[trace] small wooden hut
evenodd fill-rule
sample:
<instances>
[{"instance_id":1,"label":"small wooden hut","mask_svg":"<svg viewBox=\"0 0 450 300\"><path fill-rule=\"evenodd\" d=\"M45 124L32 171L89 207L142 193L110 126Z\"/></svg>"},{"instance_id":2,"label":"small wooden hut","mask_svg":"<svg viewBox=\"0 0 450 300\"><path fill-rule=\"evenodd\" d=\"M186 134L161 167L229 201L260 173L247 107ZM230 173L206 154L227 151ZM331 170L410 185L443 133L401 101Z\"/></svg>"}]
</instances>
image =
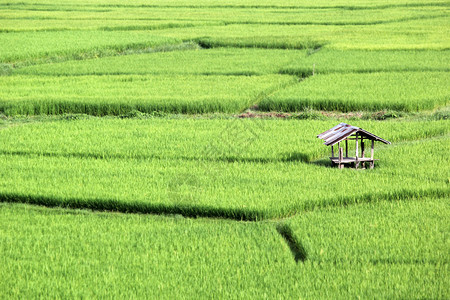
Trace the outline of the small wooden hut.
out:
<instances>
[{"instance_id":1,"label":"small wooden hut","mask_svg":"<svg viewBox=\"0 0 450 300\"><path fill-rule=\"evenodd\" d=\"M376 159L374 159L374 142L379 141L387 144L391 144L390 142L379 137L361 128L344 123L340 123L332 128L316 136L324 141L325 146L331 146L331 160L333 165L337 165L341 170L346 164L350 165L354 165L356 169L360 167L365 168L365 164L369 163L371 170L374 166L374 163ZM355 140L355 157L349 157L348 148L348 140ZM365 140L371 141L370 157L366 157ZM335 156L334 147L337 143L337 156ZM343 142L345 146L345 154L343 146L341 148L341 142ZM360 145L361 153L359 155L359 143Z\"/></svg>"}]
</instances>

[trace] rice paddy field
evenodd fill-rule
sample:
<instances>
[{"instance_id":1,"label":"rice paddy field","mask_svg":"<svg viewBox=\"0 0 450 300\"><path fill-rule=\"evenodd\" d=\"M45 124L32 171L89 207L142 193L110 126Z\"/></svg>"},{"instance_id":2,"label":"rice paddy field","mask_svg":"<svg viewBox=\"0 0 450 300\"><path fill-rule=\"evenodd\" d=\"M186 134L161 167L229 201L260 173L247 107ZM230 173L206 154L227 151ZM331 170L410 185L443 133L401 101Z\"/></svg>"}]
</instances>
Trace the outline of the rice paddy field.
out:
<instances>
[{"instance_id":1,"label":"rice paddy field","mask_svg":"<svg viewBox=\"0 0 450 300\"><path fill-rule=\"evenodd\" d=\"M162 0L155 1L99 0L12 0L0 4L0 265L0 299L35 298L290 299L450 299L449 261L450 103L450 2L443 0L312 1ZM392 143L375 143L375 169L333 168L329 158L331 149L315 136L342 122L360 127ZM361 153L350 140L348 152Z\"/></svg>"}]
</instances>

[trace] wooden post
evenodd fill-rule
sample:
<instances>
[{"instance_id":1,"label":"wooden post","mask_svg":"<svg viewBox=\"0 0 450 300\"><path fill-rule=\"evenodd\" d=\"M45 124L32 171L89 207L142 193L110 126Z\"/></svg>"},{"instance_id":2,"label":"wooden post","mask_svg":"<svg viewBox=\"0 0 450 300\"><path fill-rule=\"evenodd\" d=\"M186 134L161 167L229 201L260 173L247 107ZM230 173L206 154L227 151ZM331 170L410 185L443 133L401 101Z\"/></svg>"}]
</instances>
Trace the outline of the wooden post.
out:
<instances>
[{"instance_id":1,"label":"wooden post","mask_svg":"<svg viewBox=\"0 0 450 300\"><path fill-rule=\"evenodd\" d=\"M364 144L363 139L361 139L361 158L364 158L365 156L365 142ZM362 169L365 169L366 167L366 162L363 160L361 163Z\"/></svg>"},{"instance_id":2,"label":"wooden post","mask_svg":"<svg viewBox=\"0 0 450 300\"><path fill-rule=\"evenodd\" d=\"M348 141L346 138L345 143L345 149L346 147L345 152L345 157L349 158L348 157Z\"/></svg>"},{"instance_id":3,"label":"wooden post","mask_svg":"<svg viewBox=\"0 0 450 300\"><path fill-rule=\"evenodd\" d=\"M337 145L338 147L338 167L340 170L341 166L341 158L340 154L341 156L341 150L340 143L339 141Z\"/></svg>"},{"instance_id":4,"label":"wooden post","mask_svg":"<svg viewBox=\"0 0 450 300\"><path fill-rule=\"evenodd\" d=\"M332 144L331 149L331 156L334 157L334 149Z\"/></svg>"},{"instance_id":5,"label":"wooden post","mask_svg":"<svg viewBox=\"0 0 450 300\"><path fill-rule=\"evenodd\" d=\"M365 147L363 139L361 139L361 158L364 158L365 156Z\"/></svg>"},{"instance_id":6,"label":"wooden post","mask_svg":"<svg viewBox=\"0 0 450 300\"><path fill-rule=\"evenodd\" d=\"M371 158L373 161L374 157L374 140L372 140L371 143Z\"/></svg>"},{"instance_id":7,"label":"wooden post","mask_svg":"<svg viewBox=\"0 0 450 300\"><path fill-rule=\"evenodd\" d=\"M364 158L365 156L365 145L363 139L363 137L361 137L361 158ZM361 163L362 169L365 169L365 164L366 164L363 160Z\"/></svg>"},{"instance_id":8,"label":"wooden post","mask_svg":"<svg viewBox=\"0 0 450 300\"><path fill-rule=\"evenodd\" d=\"M371 143L371 156L370 169L373 169L374 167L374 140L372 140Z\"/></svg>"},{"instance_id":9,"label":"wooden post","mask_svg":"<svg viewBox=\"0 0 450 300\"><path fill-rule=\"evenodd\" d=\"M358 156L358 136L356 133L355 138L356 143L355 146L356 144L355 157L356 161L355 162L355 168L357 169L359 165Z\"/></svg>"},{"instance_id":10,"label":"wooden post","mask_svg":"<svg viewBox=\"0 0 450 300\"><path fill-rule=\"evenodd\" d=\"M344 168L344 164L342 163L343 157L343 148L341 147L339 147L339 163L338 165L339 169L343 169Z\"/></svg>"}]
</instances>

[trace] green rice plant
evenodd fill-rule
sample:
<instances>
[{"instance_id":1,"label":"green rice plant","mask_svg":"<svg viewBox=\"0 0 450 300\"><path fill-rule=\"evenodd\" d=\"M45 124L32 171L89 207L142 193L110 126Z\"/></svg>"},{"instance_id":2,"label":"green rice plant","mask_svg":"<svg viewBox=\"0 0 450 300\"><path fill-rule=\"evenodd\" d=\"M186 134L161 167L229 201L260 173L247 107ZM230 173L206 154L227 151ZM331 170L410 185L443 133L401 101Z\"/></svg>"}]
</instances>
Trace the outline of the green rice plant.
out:
<instances>
[{"instance_id":1,"label":"green rice plant","mask_svg":"<svg viewBox=\"0 0 450 300\"><path fill-rule=\"evenodd\" d=\"M349 50L340 50L322 49L322 50L314 52L307 56L293 61L289 64L283 67L280 72L287 74L293 74L305 77L313 74L340 73L376 72L423 71L450 71L450 64L448 58L450 54L448 51L371 51Z\"/></svg>"},{"instance_id":2,"label":"green rice plant","mask_svg":"<svg viewBox=\"0 0 450 300\"><path fill-rule=\"evenodd\" d=\"M397 0L393 1L387 0L376 0L378 1L364 0L360 1L356 0L340 0L331 2L323 0L316 1L314 0L308 0L300 2L293 0L288 0L281 2L273 0L252 0L244 2L237 0L228 0L218 3L213 0L201 0L197 1L191 0L163 0L150 4L144 0L137 0L132 3L122 0L102 0L98 1L94 0L73 0L69 5L66 1L60 0L55 1L47 0L39 0L39 2L28 0L11 0L4 6L15 6L19 7L28 6L35 7L33 6L56 7L75 7L81 10L90 9L93 7L101 8L134 7L189 7L238 7L254 8L265 7L274 8L283 7L300 8L304 7L308 8L313 7L329 7L353 9L368 9L380 7L382 8L397 7L408 7L439 6L444 7L448 6L447 0L435 0L431 2L422 0ZM86 6L79 6L83 4Z\"/></svg>"},{"instance_id":3,"label":"green rice plant","mask_svg":"<svg viewBox=\"0 0 450 300\"><path fill-rule=\"evenodd\" d=\"M296 49L306 49L311 48L316 49L324 46L328 48L346 50L444 50L449 49L450 43L447 21L445 17L430 19L414 20L397 23L370 25L280 25L256 24L234 24L225 26L197 27L187 29L179 28L157 31L161 35L196 41L205 47L250 47Z\"/></svg>"},{"instance_id":4,"label":"green rice plant","mask_svg":"<svg viewBox=\"0 0 450 300\"><path fill-rule=\"evenodd\" d=\"M262 223L248 223L223 220L187 219L180 216L171 217L144 215L97 213L59 209L49 209L0 203L0 277L0 294L1 298L20 297L32 297L40 295L59 298L74 297L94 297L179 298L218 297L229 298L237 295L255 297L267 293L271 295L282 295L289 291L283 287L277 287L278 281L267 270L281 270L286 266L294 265L290 252L286 250L282 239L273 227ZM269 285L260 290L268 280Z\"/></svg>"},{"instance_id":5,"label":"green rice plant","mask_svg":"<svg viewBox=\"0 0 450 300\"><path fill-rule=\"evenodd\" d=\"M210 119L154 119L83 118L73 121L61 121L26 124L19 126L12 126L0 132L0 154L22 154L49 156L67 156L109 159L171 159L233 161L266 162L301 161L309 163L328 155L330 151L315 135L335 125L337 121L294 120ZM421 121L402 122L392 121L387 122L359 121L353 124L372 132L396 144L422 140L449 134L448 121L435 121L431 122Z\"/></svg>"},{"instance_id":6,"label":"green rice plant","mask_svg":"<svg viewBox=\"0 0 450 300\"><path fill-rule=\"evenodd\" d=\"M0 25L3 31L82 29L100 29L107 28L113 30L124 28L141 28L158 29L176 27L188 27L201 25L248 24L266 24L305 25L368 25L416 20L446 16L442 7L423 7L412 9L405 7L397 7L372 9L368 11L363 9L313 8L269 8L261 7L249 9L248 7L198 7L194 9L190 7L178 7L156 6L146 10L139 6L131 7L116 7L108 9L100 7L93 7L80 9L70 6L58 9L53 6L42 6L37 9L34 5L28 9L16 7L1 12Z\"/></svg>"},{"instance_id":7,"label":"green rice plant","mask_svg":"<svg viewBox=\"0 0 450 300\"><path fill-rule=\"evenodd\" d=\"M349 122L391 141L392 145L376 145L375 158L380 159L371 170L338 169L330 168L329 151L315 135L339 123L312 109L379 111L380 120L391 114L423 110L448 104L448 0L337 0L333 1L215 0L135 0L11 0L0 4L0 75L0 91L0 114L66 114L53 121L48 116L24 118L12 123L6 116L0 116L0 298L232 298L255 299L449 298L448 263L449 126L444 112L434 112L427 121L353 121ZM221 115L222 120L172 115L166 118L166 113L239 112L257 103L260 109L307 110L307 115L326 120L250 120ZM293 76L272 74L278 72L307 77L315 63L315 75L299 83ZM100 118L70 114L75 113L121 116ZM228 47L281 49L198 49ZM237 221L274 219L260 222ZM392 73L358 74L383 71Z\"/></svg>"},{"instance_id":8,"label":"green rice plant","mask_svg":"<svg viewBox=\"0 0 450 300\"><path fill-rule=\"evenodd\" d=\"M449 28L447 25L448 22L446 17L437 17L437 18L417 20L412 20L403 22L386 24L380 24L373 26L361 26L358 28L351 28L350 26L342 27L338 30L334 30L334 35L329 37L329 48L344 50L358 49L363 50L448 50L450 45L450 39L448 38Z\"/></svg>"},{"instance_id":9,"label":"green rice plant","mask_svg":"<svg viewBox=\"0 0 450 300\"><path fill-rule=\"evenodd\" d=\"M277 231L275 222L240 222L212 219L190 219L179 216L157 216L137 214L115 214L63 209L51 209L26 205L0 203L0 276L0 293L2 297L32 297L39 295L54 297L108 297L227 298L239 297L250 298L270 297L291 298L301 297L324 298L380 297L385 298L404 298L421 297L444 298L449 294L446 282L448 275L448 243L446 239L448 224L448 199L424 199L413 201L387 202L351 207L327 209L304 213L284 222L297 242L307 251L305 260L296 262L288 244Z\"/></svg>"},{"instance_id":10,"label":"green rice plant","mask_svg":"<svg viewBox=\"0 0 450 300\"><path fill-rule=\"evenodd\" d=\"M150 20L128 19L102 19L97 16L93 19L91 19L84 17L87 19L79 19L53 18L49 19L45 18L21 17L4 19L0 20L0 32L5 33L14 33L32 31L32 32L41 31L50 31L54 32L59 31L72 31L87 30L110 31L132 31L157 30L170 28L199 26L210 25L217 25L217 22L189 21L165 20Z\"/></svg>"},{"instance_id":11,"label":"green rice plant","mask_svg":"<svg viewBox=\"0 0 450 300\"><path fill-rule=\"evenodd\" d=\"M288 220L286 224L291 228L295 237L306 249L310 263L327 263L352 264L379 263L384 264L407 263L418 265L426 263L433 264L445 264L449 262L446 253L447 244L445 237L448 221L446 217L450 212L448 208L448 199L429 199L395 202L384 202L373 204L365 204L340 208L334 207L305 213Z\"/></svg>"},{"instance_id":12,"label":"green rice plant","mask_svg":"<svg viewBox=\"0 0 450 300\"><path fill-rule=\"evenodd\" d=\"M155 121L151 120L117 120L110 125L105 121L85 120L70 122L66 125L42 124L2 130L0 137L5 142L0 155L0 163L4 166L0 186L0 201L22 202L53 206L132 212L177 213L190 216L217 216L236 219L256 219L287 216L317 207L373 201L405 199L428 196L439 197L448 194L447 172L446 153L449 144L447 121L409 123L404 131L399 131L397 122L369 122L363 127L391 141L395 145L376 150L376 158L380 159L375 169L359 172L352 169L329 169L329 161L321 159L329 150L314 136L330 127L330 122L314 121L265 121L269 129L261 130L262 125L240 120L217 120L215 126L207 120L191 120ZM435 139L417 141L413 139L438 135ZM357 181L365 190L353 188ZM414 140L395 143L408 137ZM434 159L416 159L421 156ZM148 122L157 124L148 126Z\"/></svg>"},{"instance_id":13,"label":"green rice plant","mask_svg":"<svg viewBox=\"0 0 450 300\"><path fill-rule=\"evenodd\" d=\"M386 202L353 206L342 208L330 208L304 213L285 222L292 231L295 240L305 248L308 257L299 268L311 270L328 266L341 270L347 274L342 280L354 288L359 289L362 296L369 294L379 288L380 281L390 282L383 292L390 298L399 290L404 290L406 294L394 296L400 298L418 297L445 298L449 291L446 284L448 273L448 242L446 238L448 231L449 202L447 197L442 199L427 199L414 201ZM413 296L414 286L420 286ZM354 284L348 283L355 280Z\"/></svg>"},{"instance_id":14,"label":"green rice plant","mask_svg":"<svg viewBox=\"0 0 450 300\"><path fill-rule=\"evenodd\" d=\"M258 105L260 110L300 111L306 108L313 108L321 110L352 111L362 110L373 111L388 109L408 112L433 109L439 106L447 105L450 97L447 87L450 78L447 72L382 72L366 74L331 74L312 76L298 84L279 91L261 101Z\"/></svg>"},{"instance_id":15,"label":"green rice plant","mask_svg":"<svg viewBox=\"0 0 450 300\"><path fill-rule=\"evenodd\" d=\"M258 75L276 73L283 66L293 61L302 60L306 55L305 51L253 49L220 48L218 49L211 49L163 52L115 57L105 57L97 59L78 61L70 61L57 64L44 64L16 69L14 74L41 75L86 75L153 74L165 74L169 75L182 74L225 75Z\"/></svg>"},{"instance_id":16,"label":"green rice plant","mask_svg":"<svg viewBox=\"0 0 450 300\"><path fill-rule=\"evenodd\" d=\"M247 77L227 76L198 76L192 75L154 76L122 75L120 76L84 76L68 77L14 76L0 77L0 111L7 115L28 114L26 115L43 114L81 113L93 115L120 115L135 110L148 113L156 111L179 113L230 112L238 112L252 105L268 94L288 84L295 83L295 78L283 75L272 75Z\"/></svg>"},{"instance_id":17,"label":"green rice plant","mask_svg":"<svg viewBox=\"0 0 450 300\"><path fill-rule=\"evenodd\" d=\"M51 59L81 59L88 57L102 56L111 52L123 52L130 49L141 49L162 46L170 44L172 45L182 43L179 39L156 36L145 31L51 31L49 32L29 32L7 33L0 33L0 62L3 63L24 62L22 61L32 62L42 58Z\"/></svg>"}]
</instances>

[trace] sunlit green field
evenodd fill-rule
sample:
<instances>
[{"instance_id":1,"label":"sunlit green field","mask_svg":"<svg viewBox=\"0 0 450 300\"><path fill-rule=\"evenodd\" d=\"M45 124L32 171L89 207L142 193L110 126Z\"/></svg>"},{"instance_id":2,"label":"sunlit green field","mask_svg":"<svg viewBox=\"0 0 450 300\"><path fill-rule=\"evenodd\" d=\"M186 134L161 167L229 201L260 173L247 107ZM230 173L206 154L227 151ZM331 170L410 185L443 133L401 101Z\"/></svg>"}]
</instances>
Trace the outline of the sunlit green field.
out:
<instances>
[{"instance_id":1,"label":"sunlit green field","mask_svg":"<svg viewBox=\"0 0 450 300\"><path fill-rule=\"evenodd\" d=\"M0 146L0 160L6 171L0 189L0 198L40 204L142 212L166 212L199 215L225 216L236 219L256 219L295 215L298 211L316 207L354 203L385 199L390 200L433 195L444 196L448 191L448 180L440 175L448 171L446 150L449 145L447 121L406 123L401 136L391 133L399 123L360 122L362 126L376 132L399 145L380 149L376 155L381 161L378 168L365 172L331 169L317 162L327 155L326 150L310 132L320 132L332 126L330 121L286 121L268 120L259 122L250 120L111 120L84 120L52 124L33 124L1 130L0 139L7 141ZM423 157L433 157L432 161L422 160L416 161L414 154ZM355 181L364 186L364 190L354 189Z\"/></svg>"},{"instance_id":2,"label":"sunlit green field","mask_svg":"<svg viewBox=\"0 0 450 300\"><path fill-rule=\"evenodd\" d=\"M325 110L351 111L366 110L377 111L385 109L391 109L401 111L411 111L430 110L442 106L448 105L450 100L450 91L444 88L450 80L450 72L424 72L382 72L370 73L330 74L313 76L302 82L279 91L264 99L259 104L260 109L269 110L294 111L301 110L308 107Z\"/></svg>"},{"instance_id":3,"label":"sunlit green field","mask_svg":"<svg viewBox=\"0 0 450 300\"><path fill-rule=\"evenodd\" d=\"M0 109L7 115L81 113L101 116L106 115L119 115L135 110L147 113L157 111L177 113L234 112L244 110L268 94L286 85L294 84L299 80L287 75L239 76L200 76L170 75L140 76L128 75L106 76L90 76L6 76L0 78L1 85L5 87L0 93L1 100Z\"/></svg>"},{"instance_id":4,"label":"sunlit green field","mask_svg":"<svg viewBox=\"0 0 450 300\"><path fill-rule=\"evenodd\" d=\"M286 225L284 221L256 222L239 222L220 219L187 219L180 216L163 216L89 212L77 210L51 209L24 205L0 204L0 250L3 254L0 258L2 280L0 284L3 296L71 298L77 297L200 298L245 298L249 297L286 298L346 298L354 296L392 298L445 298L448 293L448 241L445 237L448 225L448 199L426 199L352 206L320 210L304 213L288 221L292 235L305 250L306 256L292 252L280 233Z\"/></svg>"},{"instance_id":5,"label":"sunlit green field","mask_svg":"<svg viewBox=\"0 0 450 300\"><path fill-rule=\"evenodd\" d=\"M0 4L0 247L0 299L32 298L295 299L449 299L449 151L450 147L449 100L450 1L375 0L300 1L248 0L160 0L156 1L98 0L12 0ZM357 126L393 143L389 145L375 143L375 169L332 168L329 149L315 136L341 122ZM355 155L355 142L350 142L349 153Z\"/></svg>"}]
</instances>

